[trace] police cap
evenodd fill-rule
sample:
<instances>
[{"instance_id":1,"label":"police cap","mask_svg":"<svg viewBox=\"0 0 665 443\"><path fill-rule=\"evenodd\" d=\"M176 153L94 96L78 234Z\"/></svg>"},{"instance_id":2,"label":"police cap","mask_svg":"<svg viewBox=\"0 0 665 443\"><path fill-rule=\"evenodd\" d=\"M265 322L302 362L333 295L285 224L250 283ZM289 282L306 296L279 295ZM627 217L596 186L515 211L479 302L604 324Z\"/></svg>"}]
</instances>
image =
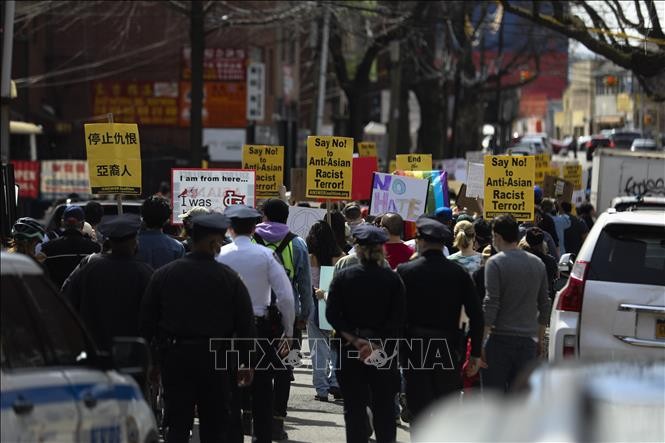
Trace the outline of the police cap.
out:
<instances>
[{"instance_id":1,"label":"police cap","mask_svg":"<svg viewBox=\"0 0 665 443\"><path fill-rule=\"evenodd\" d=\"M382 244L387 242L389 238L387 232L383 229L370 224L360 224L353 228L352 234L356 241L360 245L365 245Z\"/></svg>"},{"instance_id":2,"label":"police cap","mask_svg":"<svg viewBox=\"0 0 665 443\"><path fill-rule=\"evenodd\" d=\"M115 240L116 241L128 239L137 235L141 224L140 216L133 214L124 214L113 218L100 224L97 228L102 234L111 240Z\"/></svg>"},{"instance_id":3,"label":"police cap","mask_svg":"<svg viewBox=\"0 0 665 443\"><path fill-rule=\"evenodd\" d=\"M222 214L216 213L212 213L210 214L203 214L194 216L191 221L192 225L194 229L201 228L212 231L216 231L225 232L228 227L230 223L228 217Z\"/></svg>"},{"instance_id":4,"label":"police cap","mask_svg":"<svg viewBox=\"0 0 665 443\"><path fill-rule=\"evenodd\" d=\"M261 213L255 209L245 205L237 204L227 207L224 212L224 215L230 219L256 219L262 217Z\"/></svg>"},{"instance_id":5,"label":"police cap","mask_svg":"<svg viewBox=\"0 0 665 443\"><path fill-rule=\"evenodd\" d=\"M423 238L423 239L435 242L444 242L451 236L449 228L440 222L427 216L420 216L416 222L416 226L419 237Z\"/></svg>"}]
</instances>

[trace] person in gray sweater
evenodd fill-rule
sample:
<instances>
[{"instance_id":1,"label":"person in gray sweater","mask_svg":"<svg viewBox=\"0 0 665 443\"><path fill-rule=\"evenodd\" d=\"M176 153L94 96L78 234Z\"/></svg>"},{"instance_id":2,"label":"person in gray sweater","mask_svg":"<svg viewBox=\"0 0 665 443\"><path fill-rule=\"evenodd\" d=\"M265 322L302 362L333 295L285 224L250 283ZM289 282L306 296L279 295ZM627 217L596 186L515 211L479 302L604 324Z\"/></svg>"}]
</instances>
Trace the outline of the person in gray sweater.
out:
<instances>
[{"instance_id":1,"label":"person in gray sweater","mask_svg":"<svg viewBox=\"0 0 665 443\"><path fill-rule=\"evenodd\" d=\"M485 387L501 390L507 392L518 374L533 360L542 354L543 339L548 320L549 304L547 274L543 262L536 256L518 248L519 233L517 221L510 215L501 215L494 220L492 230L493 244L498 253L488 260L485 267L485 281L486 293L483 304L485 323L483 346L483 359L488 366L483 371L483 382Z\"/></svg>"}]
</instances>

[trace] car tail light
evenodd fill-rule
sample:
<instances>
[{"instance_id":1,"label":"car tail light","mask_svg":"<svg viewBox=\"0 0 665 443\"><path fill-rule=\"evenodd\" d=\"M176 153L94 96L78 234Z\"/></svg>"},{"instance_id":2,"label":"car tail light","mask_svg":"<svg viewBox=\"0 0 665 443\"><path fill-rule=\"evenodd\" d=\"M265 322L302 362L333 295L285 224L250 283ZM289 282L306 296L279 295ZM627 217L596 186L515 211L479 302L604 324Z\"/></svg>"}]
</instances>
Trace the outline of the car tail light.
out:
<instances>
[{"instance_id":1,"label":"car tail light","mask_svg":"<svg viewBox=\"0 0 665 443\"><path fill-rule=\"evenodd\" d=\"M591 141L587 141L589 142L586 142L585 147L587 149L591 149L593 147L593 143Z\"/></svg>"},{"instance_id":2,"label":"car tail light","mask_svg":"<svg viewBox=\"0 0 665 443\"><path fill-rule=\"evenodd\" d=\"M571 358L575 356L576 350L576 336L572 335L565 335L563 339L563 358Z\"/></svg>"},{"instance_id":3,"label":"car tail light","mask_svg":"<svg viewBox=\"0 0 665 443\"><path fill-rule=\"evenodd\" d=\"M573 266L570 276L566 285L562 290L557 304L556 309L561 311L580 312L582 307L584 286L585 286L585 280L588 270L589 263L585 261L577 261Z\"/></svg>"},{"instance_id":4,"label":"car tail light","mask_svg":"<svg viewBox=\"0 0 665 443\"><path fill-rule=\"evenodd\" d=\"M615 148L616 146L614 140L610 140L609 143L609 147L611 148Z\"/></svg>"}]
</instances>

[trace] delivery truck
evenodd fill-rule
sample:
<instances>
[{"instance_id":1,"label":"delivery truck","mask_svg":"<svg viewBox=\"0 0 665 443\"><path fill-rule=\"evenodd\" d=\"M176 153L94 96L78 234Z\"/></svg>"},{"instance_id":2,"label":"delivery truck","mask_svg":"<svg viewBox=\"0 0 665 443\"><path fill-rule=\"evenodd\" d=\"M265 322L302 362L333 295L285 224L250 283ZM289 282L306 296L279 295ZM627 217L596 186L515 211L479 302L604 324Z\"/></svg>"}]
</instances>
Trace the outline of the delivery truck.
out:
<instances>
[{"instance_id":1,"label":"delivery truck","mask_svg":"<svg viewBox=\"0 0 665 443\"><path fill-rule=\"evenodd\" d=\"M620 196L665 196L665 152L654 152L640 151L634 152L613 148L603 148L597 150L593 158L591 183L590 200L599 214L608 209L613 198Z\"/></svg>"}]
</instances>

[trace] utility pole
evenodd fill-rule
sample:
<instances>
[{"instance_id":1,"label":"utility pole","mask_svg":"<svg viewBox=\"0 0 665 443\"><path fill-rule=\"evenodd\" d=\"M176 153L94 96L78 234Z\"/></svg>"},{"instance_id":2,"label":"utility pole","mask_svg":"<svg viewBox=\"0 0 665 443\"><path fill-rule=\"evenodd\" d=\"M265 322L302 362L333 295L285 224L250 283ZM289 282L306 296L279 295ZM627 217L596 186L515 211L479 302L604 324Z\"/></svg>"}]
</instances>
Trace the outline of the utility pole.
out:
<instances>
[{"instance_id":1,"label":"utility pole","mask_svg":"<svg viewBox=\"0 0 665 443\"><path fill-rule=\"evenodd\" d=\"M10 139L9 135L10 117L11 83L11 74L13 39L13 29L15 10L15 1L11 0L4 3L3 43L2 52L2 60L0 93L1 101L0 136L0 150L1 161L3 165L9 163L10 153L9 145Z\"/></svg>"},{"instance_id":2,"label":"utility pole","mask_svg":"<svg viewBox=\"0 0 665 443\"><path fill-rule=\"evenodd\" d=\"M327 70L328 49L330 20L330 12L327 8L324 12L324 20L320 56L320 66L318 90L318 94L316 114L316 119L314 131L314 135L318 135L320 133L323 123L325 103Z\"/></svg>"},{"instance_id":3,"label":"utility pole","mask_svg":"<svg viewBox=\"0 0 665 443\"><path fill-rule=\"evenodd\" d=\"M204 14L202 0L193 0L191 4L190 29L191 61L191 73L190 136L191 166L197 168L201 168L202 152L202 135L203 125L202 118L203 96L204 81L203 76L203 58L205 46L204 23Z\"/></svg>"},{"instance_id":4,"label":"utility pole","mask_svg":"<svg viewBox=\"0 0 665 443\"><path fill-rule=\"evenodd\" d=\"M389 128L389 143L386 161L386 165L389 165L391 160L396 158L398 144L399 118L402 72L400 60L400 41L392 41L390 44L391 78Z\"/></svg>"}]
</instances>

